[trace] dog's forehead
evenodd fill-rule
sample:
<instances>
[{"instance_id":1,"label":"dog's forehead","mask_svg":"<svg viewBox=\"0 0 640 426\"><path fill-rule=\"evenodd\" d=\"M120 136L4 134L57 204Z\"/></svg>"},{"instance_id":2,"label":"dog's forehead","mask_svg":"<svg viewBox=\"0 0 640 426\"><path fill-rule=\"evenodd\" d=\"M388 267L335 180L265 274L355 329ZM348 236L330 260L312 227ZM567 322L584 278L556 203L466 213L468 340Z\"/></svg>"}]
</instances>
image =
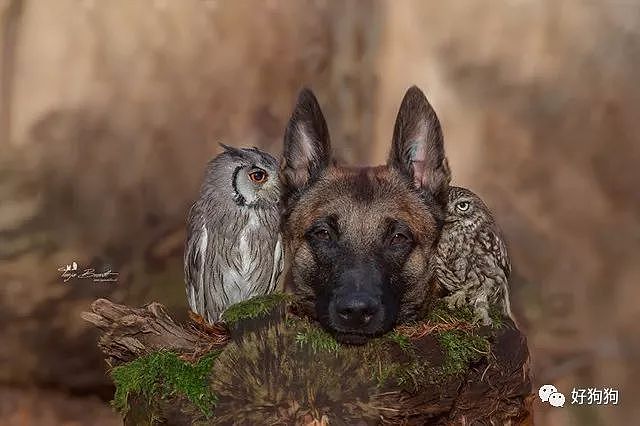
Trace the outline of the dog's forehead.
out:
<instances>
[{"instance_id":1,"label":"dog's forehead","mask_svg":"<svg viewBox=\"0 0 640 426\"><path fill-rule=\"evenodd\" d=\"M301 225L305 229L319 218L331 216L336 219L345 232L363 232L370 235L380 228L380 224L390 219L402 220L418 232L434 225L434 219L416 193L398 172L385 166L356 168L336 167L328 170L303 196L299 201Z\"/></svg>"}]
</instances>

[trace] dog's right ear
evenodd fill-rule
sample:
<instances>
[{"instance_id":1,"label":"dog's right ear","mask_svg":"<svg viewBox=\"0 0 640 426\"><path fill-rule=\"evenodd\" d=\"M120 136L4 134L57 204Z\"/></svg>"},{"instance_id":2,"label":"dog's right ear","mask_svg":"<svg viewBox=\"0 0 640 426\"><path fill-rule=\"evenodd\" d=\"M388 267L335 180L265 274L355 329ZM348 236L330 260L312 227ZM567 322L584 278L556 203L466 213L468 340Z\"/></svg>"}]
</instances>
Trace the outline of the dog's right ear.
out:
<instances>
[{"instance_id":1,"label":"dog's right ear","mask_svg":"<svg viewBox=\"0 0 640 426\"><path fill-rule=\"evenodd\" d=\"M283 156L280 171L280 179L287 192L297 191L303 188L320 175L325 168L329 166L331 159L329 134L326 122L316 98L310 89L305 88L300 91L295 108L285 131Z\"/></svg>"}]
</instances>

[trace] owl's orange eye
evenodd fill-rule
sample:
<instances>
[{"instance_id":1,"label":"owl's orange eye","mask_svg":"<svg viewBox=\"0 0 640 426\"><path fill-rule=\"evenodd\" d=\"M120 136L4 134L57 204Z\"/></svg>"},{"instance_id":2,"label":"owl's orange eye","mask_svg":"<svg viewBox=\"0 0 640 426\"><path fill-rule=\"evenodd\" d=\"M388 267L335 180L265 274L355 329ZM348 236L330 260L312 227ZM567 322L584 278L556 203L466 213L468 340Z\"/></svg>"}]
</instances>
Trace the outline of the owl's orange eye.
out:
<instances>
[{"instance_id":1,"label":"owl's orange eye","mask_svg":"<svg viewBox=\"0 0 640 426\"><path fill-rule=\"evenodd\" d=\"M250 180L255 183L261 184L267 181L268 175L264 170L258 169L250 172L249 175Z\"/></svg>"}]
</instances>

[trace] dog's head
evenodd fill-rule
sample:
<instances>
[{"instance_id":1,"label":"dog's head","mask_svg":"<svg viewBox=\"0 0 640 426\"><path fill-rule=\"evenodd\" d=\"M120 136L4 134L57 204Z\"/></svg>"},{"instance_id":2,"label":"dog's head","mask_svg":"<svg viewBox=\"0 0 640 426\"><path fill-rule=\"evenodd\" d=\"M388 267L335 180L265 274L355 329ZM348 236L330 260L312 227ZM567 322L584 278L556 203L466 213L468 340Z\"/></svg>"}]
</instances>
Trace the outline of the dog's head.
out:
<instances>
[{"instance_id":1,"label":"dog's head","mask_svg":"<svg viewBox=\"0 0 640 426\"><path fill-rule=\"evenodd\" d=\"M430 262L442 224L450 174L445 158L441 128L436 115L421 90L413 86L405 95L397 117L389 159L386 166L355 168L335 166L331 157L329 132L323 115L314 94L306 89L301 92L285 133L283 158L280 176L283 186L282 202L283 210L282 228L289 266L287 285L301 297L303 307L340 341L355 344L365 343L369 338L389 331L396 323L415 319L430 296Z\"/></svg>"}]
</instances>

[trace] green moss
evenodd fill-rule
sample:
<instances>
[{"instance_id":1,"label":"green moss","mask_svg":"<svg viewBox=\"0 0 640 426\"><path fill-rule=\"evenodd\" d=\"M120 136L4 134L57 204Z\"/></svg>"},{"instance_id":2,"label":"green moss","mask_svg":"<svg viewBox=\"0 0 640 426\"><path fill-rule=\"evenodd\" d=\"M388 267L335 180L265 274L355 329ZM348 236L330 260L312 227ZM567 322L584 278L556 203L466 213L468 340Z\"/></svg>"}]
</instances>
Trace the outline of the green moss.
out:
<instances>
[{"instance_id":1,"label":"green moss","mask_svg":"<svg viewBox=\"0 0 640 426\"><path fill-rule=\"evenodd\" d=\"M303 325L301 330L296 333L295 340L297 344L301 346L305 345L309 345L313 353L323 352L336 353L340 350L341 346L332 336L320 328L307 325Z\"/></svg>"},{"instance_id":2,"label":"green moss","mask_svg":"<svg viewBox=\"0 0 640 426\"><path fill-rule=\"evenodd\" d=\"M275 293L267 295L260 296L232 305L223 313L222 318L227 324L234 324L243 320L259 318L268 314L276 307L290 300L291 296L283 293Z\"/></svg>"},{"instance_id":3,"label":"green moss","mask_svg":"<svg viewBox=\"0 0 640 426\"><path fill-rule=\"evenodd\" d=\"M388 383L392 379L397 377L400 373L402 369L402 364L397 362L384 362L384 359L378 358L375 363L372 363L373 370L372 371L372 379L376 384L377 387L381 387Z\"/></svg>"},{"instance_id":4,"label":"green moss","mask_svg":"<svg viewBox=\"0 0 640 426\"><path fill-rule=\"evenodd\" d=\"M440 371L447 376L456 375L464 372L468 369L470 362L477 360L489 353L489 342L487 338L460 330L448 330L437 334L437 338L444 351L445 358Z\"/></svg>"},{"instance_id":5,"label":"green moss","mask_svg":"<svg viewBox=\"0 0 640 426\"><path fill-rule=\"evenodd\" d=\"M379 386L385 383L393 383L401 386L412 385L416 390L428 383L440 382L467 371L471 363L489 354L490 346L488 338L477 335L473 326L474 322L474 314L471 307L450 308L445 301L439 301L431 310L426 320L435 327L431 332L438 341L443 351L444 358L441 364L437 366L431 365L415 353L415 348L410 337L414 328L418 331L424 324L407 325L405 329L389 333L379 340L396 343L409 357L409 361L384 363L384 358L371 358L374 369L373 378ZM494 327L500 327L504 323L499 310L493 312ZM377 353L385 353L378 350Z\"/></svg>"},{"instance_id":6,"label":"green moss","mask_svg":"<svg viewBox=\"0 0 640 426\"><path fill-rule=\"evenodd\" d=\"M492 328L497 329L502 328L506 326L504 315L501 307L495 305L491 305L489 311L489 315L492 321Z\"/></svg>"},{"instance_id":7,"label":"green moss","mask_svg":"<svg viewBox=\"0 0 640 426\"><path fill-rule=\"evenodd\" d=\"M362 360L371 370L371 378L378 388L385 385L405 387L411 385L416 392L426 381L428 374L427 362L418 355L410 337L397 331L393 331L368 343L362 351ZM404 361L394 360L393 346L397 346L404 354Z\"/></svg>"},{"instance_id":8,"label":"green moss","mask_svg":"<svg viewBox=\"0 0 640 426\"><path fill-rule=\"evenodd\" d=\"M444 300L440 300L435 305L429 314L428 319L437 323L449 324L451 323L460 322L473 323L474 317L473 311L470 306L465 306L457 308L450 308Z\"/></svg>"},{"instance_id":9,"label":"green moss","mask_svg":"<svg viewBox=\"0 0 640 426\"><path fill-rule=\"evenodd\" d=\"M406 352L410 351L413 347L411 341L409 337L400 333L396 331L393 331L384 336L384 339L388 340L398 345L400 349Z\"/></svg>"},{"instance_id":10,"label":"green moss","mask_svg":"<svg viewBox=\"0 0 640 426\"><path fill-rule=\"evenodd\" d=\"M414 391L418 391L423 385L429 382L430 369L428 363L422 361L416 360L404 363L394 362L386 363L383 359L379 359L378 365L373 370L372 378L378 387L386 385L406 387L411 387Z\"/></svg>"},{"instance_id":11,"label":"green moss","mask_svg":"<svg viewBox=\"0 0 640 426\"><path fill-rule=\"evenodd\" d=\"M470 325L478 326L472 307L466 306L455 308L450 308L444 300L440 300L435 305L429 314L427 319L440 324L468 323ZM499 329L505 326L505 319L500 306L492 305L489 309L489 315L492 321L492 328Z\"/></svg>"},{"instance_id":12,"label":"green moss","mask_svg":"<svg viewBox=\"0 0 640 426\"><path fill-rule=\"evenodd\" d=\"M409 337L393 331L379 338L374 339L363 346L356 346L342 345L334 339L331 335L315 325L302 319L286 325L298 328L295 338L296 344L300 346L309 345L314 354L323 353L330 353L343 357L359 359L363 367L371 370L371 378L378 388L389 383L402 386L411 384L417 389L423 383L427 372L426 364L416 360L411 341ZM390 345L397 345L410 359L406 362L391 362L390 357Z\"/></svg>"},{"instance_id":13,"label":"green moss","mask_svg":"<svg viewBox=\"0 0 640 426\"><path fill-rule=\"evenodd\" d=\"M164 398L175 395L183 395L206 416L210 416L218 398L210 390L208 384L208 375L219 352L212 352L204 356L195 364L191 364L180 359L174 352L160 351L139 358L126 364L114 368L110 373L116 387L113 403L114 407L124 415L129 410L128 399L131 394L138 394L150 401L157 396Z\"/></svg>"},{"instance_id":14,"label":"green moss","mask_svg":"<svg viewBox=\"0 0 640 426\"><path fill-rule=\"evenodd\" d=\"M365 363L363 354L369 345L353 346L339 344L318 325L307 319L301 319L294 321L272 321L262 329L244 334L242 338L230 341L214 365L215 374L210 375L212 389L222 400L216 408L214 424L303 424L302 417L308 412L318 419L325 415L331 419L339 419L341 424L371 423L379 418L376 395L380 393L371 379L371 366Z\"/></svg>"},{"instance_id":15,"label":"green moss","mask_svg":"<svg viewBox=\"0 0 640 426\"><path fill-rule=\"evenodd\" d=\"M429 374L431 370L427 362L418 360L411 361L413 362L402 365L396 375L397 384L401 386L411 385L415 391L419 390L423 385L429 381Z\"/></svg>"},{"instance_id":16,"label":"green moss","mask_svg":"<svg viewBox=\"0 0 640 426\"><path fill-rule=\"evenodd\" d=\"M415 357L406 362L391 361L383 354L374 358L368 357L364 362L371 367L371 378L377 387L380 388L386 385L393 387L399 386L405 388L411 388L412 391L418 391L425 385L430 382L430 378L432 369L426 360Z\"/></svg>"}]
</instances>

